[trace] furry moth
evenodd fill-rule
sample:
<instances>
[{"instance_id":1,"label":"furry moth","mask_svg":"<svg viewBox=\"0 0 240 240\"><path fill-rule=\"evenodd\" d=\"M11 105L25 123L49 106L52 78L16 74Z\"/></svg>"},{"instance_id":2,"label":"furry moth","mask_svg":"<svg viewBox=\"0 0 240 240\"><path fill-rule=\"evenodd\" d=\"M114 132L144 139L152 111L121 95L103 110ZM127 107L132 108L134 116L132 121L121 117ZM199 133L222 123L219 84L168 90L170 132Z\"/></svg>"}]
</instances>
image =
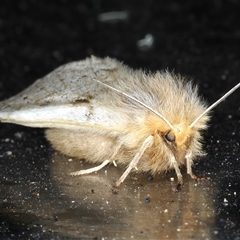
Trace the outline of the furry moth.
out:
<instances>
[{"instance_id":1,"label":"furry moth","mask_svg":"<svg viewBox=\"0 0 240 240\"><path fill-rule=\"evenodd\" d=\"M127 166L125 171L114 186L119 186L132 170L146 172L157 173L171 169L175 170L178 180L178 188L183 184L182 175L180 169L181 165L185 165L188 173L194 179L198 179L192 172L193 161L202 150L202 130L206 129L209 119L209 111L239 87L239 83L220 99L208 108L205 102L199 97L197 87L183 78L168 72L158 72L151 74L147 74L140 70L133 70L116 60L109 58L101 59L93 56L84 60L71 63L61 66L43 78L38 80L22 92L7 100L0 102L0 121L24 125L26 126L47 128L46 136L54 148L66 155L78 158L82 158L99 165L93 168L72 173L72 175L81 175L97 171L110 163Z\"/></svg>"}]
</instances>

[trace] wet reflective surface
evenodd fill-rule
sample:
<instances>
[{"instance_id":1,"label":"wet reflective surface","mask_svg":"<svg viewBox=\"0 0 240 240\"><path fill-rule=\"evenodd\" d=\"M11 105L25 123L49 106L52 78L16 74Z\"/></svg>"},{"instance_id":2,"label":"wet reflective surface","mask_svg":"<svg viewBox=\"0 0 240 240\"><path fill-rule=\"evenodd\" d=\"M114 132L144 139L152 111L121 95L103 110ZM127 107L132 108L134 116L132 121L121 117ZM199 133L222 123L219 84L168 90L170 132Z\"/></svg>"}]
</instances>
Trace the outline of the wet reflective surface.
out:
<instances>
[{"instance_id":1,"label":"wet reflective surface","mask_svg":"<svg viewBox=\"0 0 240 240\"><path fill-rule=\"evenodd\" d=\"M75 239L204 239L227 239L237 239L239 226L239 208L240 204L239 189L239 145L237 141L228 142L216 139L207 134L209 141L206 145L208 156L202 157L196 161L194 172L211 179L198 183L191 179L182 168L184 185L181 191L177 192L173 191L176 185L176 176L174 171L154 176L147 174L131 174L121 186L117 195L112 192L112 185L125 169L111 165L106 167L98 172L85 176L73 177L68 174L79 169L86 169L94 166L79 159L71 159L54 151L46 141L42 130L37 130L6 124L5 130L14 131L11 138L1 138L1 145L0 202L0 236L4 239L28 238L37 239Z\"/></svg>"},{"instance_id":2,"label":"wet reflective surface","mask_svg":"<svg viewBox=\"0 0 240 240\"><path fill-rule=\"evenodd\" d=\"M79 177L71 177L68 173L81 169L89 168L93 166L81 160L68 158L52 150L42 135L42 131L32 132L27 133L17 132L12 139L2 139L1 174L0 197L1 203L0 224L1 236L7 238L28 236L39 239L43 239L49 237L95 239L205 239L218 238L220 229L229 230L235 227L238 220L233 221L228 218L217 218L227 211L229 216L232 209L238 210L239 198L239 185L236 178L227 178L226 172L234 174L232 168L227 169L229 165L215 167L207 166L214 163L214 156L203 157L197 163L194 171L212 179L197 183L184 172L184 185L181 191L177 192L172 191L176 184L176 177L174 171L152 177L148 174L131 174L121 186L118 194L113 194L112 185L119 177L125 169L109 165L97 173ZM219 152L217 159L221 161L229 154ZM27 147L24 153L19 151L23 146ZM20 149L13 149L13 143ZM34 137L34 142L27 142Z\"/></svg>"},{"instance_id":3,"label":"wet reflective surface","mask_svg":"<svg viewBox=\"0 0 240 240\"><path fill-rule=\"evenodd\" d=\"M1 228L8 236L8 232L19 230L20 236L24 236L23 232L31 236L36 231L43 236L54 235L90 238L99 237L127 239L131 238L142 239L160 238L164 237L169 239L178 238L187 239L191 238L202 239L210 238L212 229L215 223L214 217L215 213L214 200L216 184L209 181L198 184L190 179L185 173L184 178L184 187L180 192L174 193L175 182L171 181L172 176L176 179L174 172L153 177L146 174L133 174L124 182L117 195L112 193L111 186L124 170L119 167L109 166L95 174L79 177L70 177L69 173L78 169L88 168L93 166L77 159L71 159L54 152L48 159L49 163L37 163L38 167L25 175L25 171L28 163L17 164L16 156L11 157L16 159L14 165L19 165L17 175L13 170L9 171L6 165L0 168L4 173L1 185L1 219L4 223Z\"/></svg>"}]
</instances>

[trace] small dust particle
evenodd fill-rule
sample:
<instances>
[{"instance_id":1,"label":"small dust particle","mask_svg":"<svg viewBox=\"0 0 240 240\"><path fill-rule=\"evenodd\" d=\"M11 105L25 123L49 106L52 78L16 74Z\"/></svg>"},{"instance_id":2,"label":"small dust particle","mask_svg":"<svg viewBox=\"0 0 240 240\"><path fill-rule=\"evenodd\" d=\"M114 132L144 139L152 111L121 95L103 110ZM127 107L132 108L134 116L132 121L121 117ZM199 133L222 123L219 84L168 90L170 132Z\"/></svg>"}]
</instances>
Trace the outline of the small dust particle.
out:
<instances>
[{"instance_id":1,"label":"small dust particle","mask_svg":"<svg viewBox=\"0 0 240 240\"><path fill-rule=\"evenodd\" d=\"M174 179L173 176L172 178L171 176L170 181L172 181L173 183Z\"/></svg>"},{"instance_id":2,"label":"small dust particle","mask_svg":"<svg viewBox=\"0 0 240 240\"><path fill-rule=\"evenodd\" d=\"M70 159L67 160L70 162L74 161L70 158Z\"/></svg>"},{"instance_id":3,"label":"small dust particle","mask_svg":"<svg viewBox=\"0 0 240 240\"><path fill-rule=\"evenodd\" d=\"M168 211L168 209L166 209L165 208L164 213L167 213Z\"/></svg>"},{"instance_id":4,"label":"small dust particle","mask_svg":"<svg viewBox=\"0 0 240 240\"><path fill-rule=\"evenodd\" d=\"M8 151L5 153L9 156L12 155L12 151Z\"/></svg>"},{"instance_id":5,"label":"small dust particle","mask_svg":"<svg viewBox=\"0 0 240 240\"><path fill-rule=\"evenodd\" d=\"M153 176L151 175L149 175L147 179L149 180L147 181L152 181L153 180Z\"/></svg>"},{"instance_id":6,"label":"small dust particle","mask_svg":"<svg viewBox=\"0 0 240 240\"><path fill-rule=\"evenodd\" d=\"M14 134L16 138L21 139L23 137L23 133L21 132L17 132Z\"/></svg>"},{"instance_id":7,"label":"small dust particle","mask_svg":"<svg viewBox=\"0 0 240 240\"><path fill-rule=\"evenodd\" d=\"M150 197L146 197L145 200L146 203L148 203L152 200L151 199Z\"/></svg>"}]
</instances>

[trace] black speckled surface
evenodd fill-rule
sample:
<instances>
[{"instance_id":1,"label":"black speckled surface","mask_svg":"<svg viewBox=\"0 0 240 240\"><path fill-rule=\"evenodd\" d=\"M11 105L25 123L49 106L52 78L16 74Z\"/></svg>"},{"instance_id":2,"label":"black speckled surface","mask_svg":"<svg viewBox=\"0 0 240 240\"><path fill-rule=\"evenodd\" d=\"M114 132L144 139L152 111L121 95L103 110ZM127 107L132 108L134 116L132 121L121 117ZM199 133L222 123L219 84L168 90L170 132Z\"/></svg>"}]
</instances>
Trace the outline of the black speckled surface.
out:
<instances>
[{"instance_id":1,"label":"black speckled surface","mask_svg":"<svg viewBox=\"0 0 240 240\"><path fill-rule=\"evenodd\" d=\"M89 164L71 160L55 152L45 139L43 130L29 128L8 124L0 124L0 239L7 239L157 239L240 239L240 117L240 95L239 90L213 110L211 124L205 135L205 149L208 154L195 163L194 172L209 177L210 181L198 184L184 174L185 185L180 193L173 194L171 190L172 183L169 179L175 176L174 172L156 176L151 180L148 175L134 175L126 180L118 195L113 195L109 186L122 174L124 169L109 167L99 173L79 178L72 178L67 174L75 169L90 167ZM93 54L101 57L108 56L116 58L135 68L141 67L149 70L169 69L190 77L198 84L202 95L210 104L222 96L226 91L240 81L240 2L235 0L223 1L174 1L103 1L99 0L73 1L52 1L0 0L0 100L5 99L17 93L61 64L85 58ZM128 20L113 22L99 22L99 14L112 11L124 11L128 16ZM154 46L150 49L140 49L136 43L147 34L154 36Z\"/></svg>"}]
</instances>

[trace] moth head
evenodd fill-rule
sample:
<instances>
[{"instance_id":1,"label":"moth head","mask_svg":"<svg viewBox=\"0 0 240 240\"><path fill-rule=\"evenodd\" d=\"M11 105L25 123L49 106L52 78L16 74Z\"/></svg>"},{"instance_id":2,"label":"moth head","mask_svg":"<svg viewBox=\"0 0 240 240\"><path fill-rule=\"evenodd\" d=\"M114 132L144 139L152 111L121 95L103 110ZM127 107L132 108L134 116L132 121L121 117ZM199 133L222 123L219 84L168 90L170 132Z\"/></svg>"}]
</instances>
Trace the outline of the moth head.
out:
<instances>
[{"instance_id":1,"label":"moth head","mask_svg":"<svg viewBox=\"0 0 240 240\"><path fill-rule=\"evenodd\" d=\"M184 164L185 160L186 154L190 152L194 155L198 154L201 150L202 152L201 145L201 137L202 139L201 129L195 128L191 128L190 129L189 124L181 123L179 124L175 125L174 124L172 129L167 128L167 130L163 132L159 132L159 136L161 140L165 143L164 144L165 147L161 147L164 149L166 147L171 151L175 158L178 162ZM206 122L205 125L206 127Z\"/></svg>"},{"instance_id":2,"label":"moth head","mask_svg":"<svg viewBox=\"0 0 240 240\"><path fill-rule=\"evenodd\" d=\"M192 129L188 126L184 124L178 124L177 126L173 126L173 128L165 131L161 133L163 139L165 143L169 146L171 146L171 150L172 149L176 151L181 150L186 150L190 144L191 141L195 134L196 129Z\"/></svg>"},{"instance_id":3,"label":"moth head","mask_svg":"<svg viewBox=\"0 0 240 240\"><path fill-rule=\"evenodd\" d=\"M185 141L186 138L189 134L188 135L188 131L182 129L176 128L175 129L171 129L171 130L165 133L164 138L168 143L175 143L177 145L182 145Z\"/></svg>"}]
</instances>

